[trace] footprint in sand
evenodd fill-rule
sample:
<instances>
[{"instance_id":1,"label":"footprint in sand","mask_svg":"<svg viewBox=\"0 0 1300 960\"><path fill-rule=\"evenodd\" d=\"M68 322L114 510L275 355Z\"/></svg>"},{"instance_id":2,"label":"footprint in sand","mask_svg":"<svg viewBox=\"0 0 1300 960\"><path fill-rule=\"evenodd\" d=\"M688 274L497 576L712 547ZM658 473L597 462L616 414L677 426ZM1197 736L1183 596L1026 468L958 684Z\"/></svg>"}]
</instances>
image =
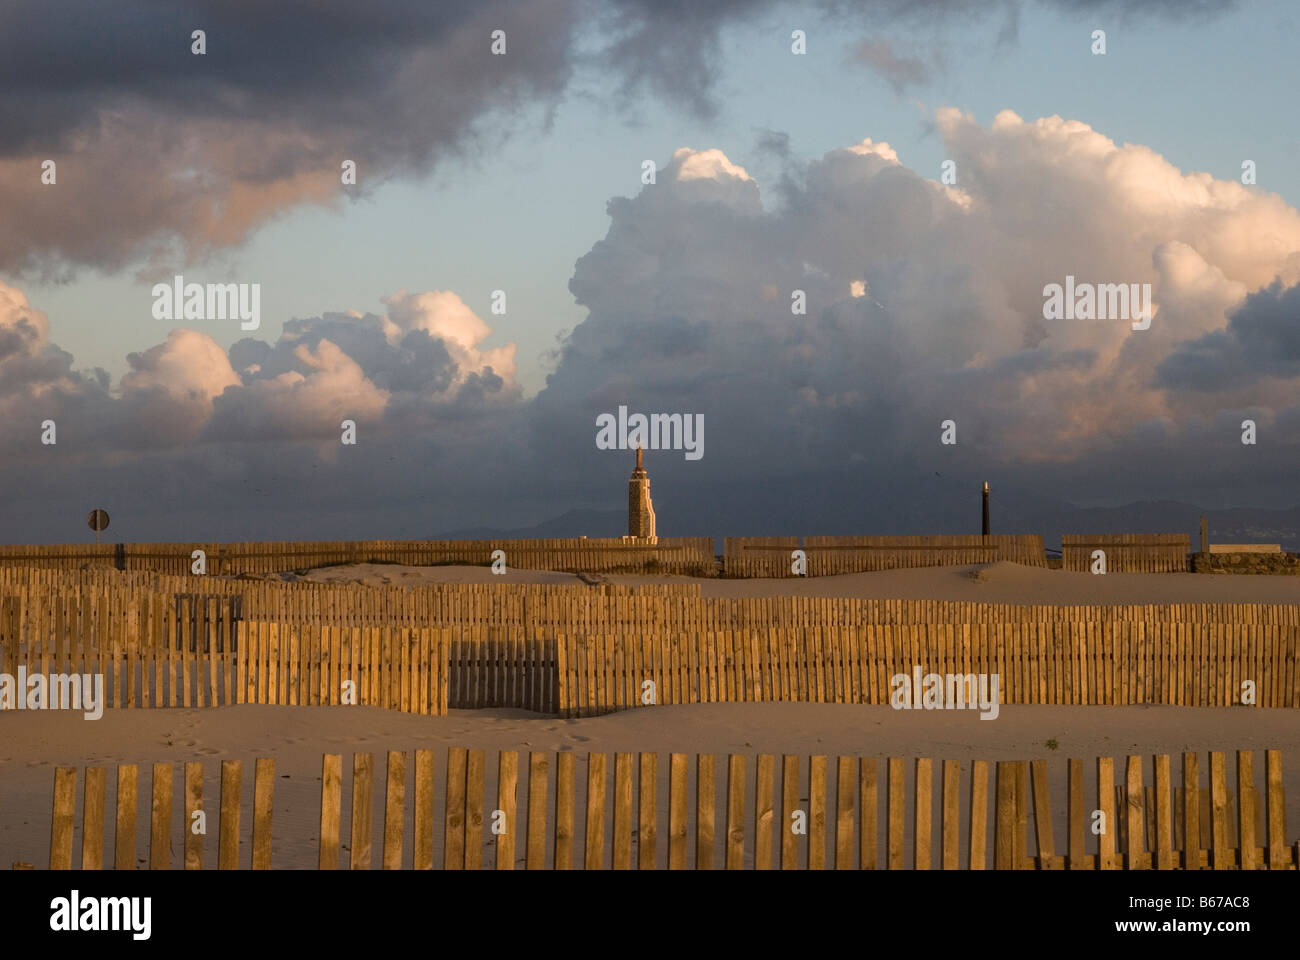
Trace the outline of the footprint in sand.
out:
<instances>
[{"instance_id":1,"label":"footprint in sand","mask_svg":"<svg viewBox=\"0 0 1300 960\"><path fill-rule=\"evenodd\" d=\"M578 742L589 742L592 738L585 736L573 734L574 735L569 735L569 739Z\"/></svg>"},{"instance_id":2,"label":"footprint in sand","mask_svg":"<svg viewBox=\"0 0 1300 960\"><path fill-rule=\"evenodd\" d=\"M206 756L215 756L221 754L223 751L219 749L211 747L201 747L196 750L197 753Z\"/></svg>"}]
</instances>

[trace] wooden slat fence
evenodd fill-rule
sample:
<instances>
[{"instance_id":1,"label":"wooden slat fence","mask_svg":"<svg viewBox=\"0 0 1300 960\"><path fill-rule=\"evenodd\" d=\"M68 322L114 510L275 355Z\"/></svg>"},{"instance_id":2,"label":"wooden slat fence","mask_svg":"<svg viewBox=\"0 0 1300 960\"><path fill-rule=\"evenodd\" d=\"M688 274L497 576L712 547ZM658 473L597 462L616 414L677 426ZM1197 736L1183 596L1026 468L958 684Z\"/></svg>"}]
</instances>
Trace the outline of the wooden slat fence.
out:
<instances>
[{"instance_id":1,"label":"wooden slat fence","mask_svg":"<svg viewBox=\"0 0 1300 960\"><path fill-rule=\"evenodd\" d=\"M531 709L609 709L641 702L627 691L667 671L656 683L657 703L769 698L881 703L888 699L888 678L919 662L928 673L999 673L1003 703L1151 703L1225 705L1240 702L1243 680L1254 681L1259 706L1298 706L1297 649L1300 606L1259 604L1032 607L814 597L711 599L637 591L515 590L476 584L426 590L157 576L166 593L119 586L9 587L0 597L0 671L104 673L109 707L214 705L237 702L242 651L238 628L266 631L310 626L310 643L321 643L321 632L444 630L466 651L458 667L442 659L455 684L455 706L516 706ZM581 686L598 662L609 690ZM572 678L554 686L561 653ZM581 647L554 646L556 636Z\"/></svg>"},{"instance_id":2,"label":"wooden slat fence","mask_svg":"<svg viewBox=\"0 0 1300 960\"><path fill-rule=\"evenodd\" d=\"M140 798L139 767L135 764L118 764L113 793L106 792L107 768L100 766L84 767L81 805L77 804L77 767L58 767L55 774L49 862L50 869L99 870L111 865L113 869L198 869L213 865L210 856L205 859L208 835L216 838L217 869L238 869L242 864L241 841L250 831L240 825L245 792L241 760L221 762L219 790L210 809L204 805L202 762L183 763L183 779L175 781L173 763L152 764L150 790L142 805ZM276 779L274 758L256 759L251 794L251 849L247 864L253 869L270 869L272 854L272 806ZM106 816L112 802L112 858L107 860ZM137 849L137 841L143 827L147 827L148 847ZM76 830L76 812L81 809L81 828ZM179 785L181 797L174 796Z\"/></svg>"},{"instance_id":3,"label":"wooden slat fence","mask_svg":"<svg viewBox=\"0 0 1300 960\"><path fill-rule=\"evenodd\" d=\"M1190 538L1188 534L1167 533L1160 534L1062 534L1063 570L1088 573L1093 568L1092 553L1097 550L1104 551L1107 573L1190 572Z\"/></svg>"},{"instance_id":4,"label":"wooden slat fence","mask_svg":"<svg viewBox=\"0 0 1300 960\"><path fill-rule=\"evenodd\" d=\"M936 535L931 536L877 536L855 537L827 536L726 538L724 542L724 575L728 577L794 577L791 552L803 548L807 558L807 577L902 568L987 563L1005 560L1044 568L1047 564L1042 537L1037 535Z\"/></svg>"},{"instance_id":5,"label":"wooden slat fence","mask_svg":"<svg viewBox=\"0 0 1300 960\"><path fill-rule=\"evenodd\" d=\"M359 627L255 622L241 622L234 660L235 702L283 705L367 705L426 715L446 715L449 703L450 629L408 626Z\"/></svg>"},{"instance_id":6,"label":"wooden slat fence","mask_svg":"<svg viewBox=\"0 0 1300 960\"><path fill-rule=\"evenodd\" d=\"M646 704L783 701L890 704L895 675L939 674L948 701L959 691L968 702L980 688L961 678L974 677L993 701L991 677L997 676L997 702L1004 704L1119 705L1156 703L1189 706L1227 706L1250 702L1245 680L1254 684L1254 706L1300 707L1300 627L1245 628L1226 624L1104 621L1045 621L1036 623L920 624L741 629L688 633L660 630L633 636L618 634L560 635L558 640L559 710L564 717L600 714Z\"/></svg>"},{"instance_id":7,"label":"wooden slat fence","mask_svg":"<svg viewBox=\"0 0 1300 960\"><path fill-rule=\"evenodd\" d=\"M492 540L202 543L139 543L88 545L0 545L0 566L29 566L77 569L87 566L179 574L190 573L193 550L204 550L209 575L272 572L340 564L371 562L418 565L459 564L489 565L495 550L504 550L508 567L565 571L652 573L713 576L716 571L712 537L660 538L653 544L628 542L622 538L573 538Z\"/></svg>"},{"instance_id":8,"label":"wooden slat fence","mask_svg":"<svg viewBox=\"0 0 1300 960\"><path fill-rule=\"evenodd\" d=\"M840 756L636 754L586 754L502 751L490 759L483 750L450 747L439 764L433 750L389 751L380 779L371 753L354 754L351 791L345 791L342 755L323 756L317 866L337 870L345 847L350 869L575 869L769 869L1300 870L1300 841L1288 842L1280 751L1236 751L1236 777L1230 780L1225 753L1183 754L1177 780L1169 755L1128 756L1120 769L1109 756L1092 762L1088 787L1082 759L1069 759L1053 791L1047 760L997 762ZM187 870L204 866L205 837L184 828L203 807L201 763L184 764L183 819L173 816L173 764L153 765L148 857L137 854L138 767L117 766L112 863L116 869L171 869L174 849ZM250 857L242 856L244 791L240 761L222 763L217 823L217 867L267 869L284 838L272 843L275 761L258 759L253 777ZM55 770L49 866L72 869L79 839L81 869L101 869L106 863L106 768L85 768L81 829L77 831L77 768ZM579 794L578 760L586 766L585 791ZM1102 813L1100 834L1093 836L1094 810ZM178 818L183 838L173 845Z\"/></svg>"},{"instance_id":9,"label":"wooden slat fence","mask_svg":"<svg viewBox=\"0 0 1300 960\"><path fill-rule=\"evenodd\" d=\"M485 624L569 627L577 621L625 628L658 622L688 630L734 626L779 626L811 624L1028 622L1092 620L1199 622L1262 625L1300 625L1300 604L1218 603L1063 605L1013 605L968 601L934 601L833 597L701 598L700 584L616 585L429 584L419 586L308 582L82 571L0 570L0 641L12 634L21 609L19 596L29 595L28 611L50 604L49 594L98 592L119 606L134 595L191 593L240 596L242 618L303 622L356 623L413 620L423 625Z\"/></svg>"},{"instance_id":10,"label":"wooden slat fence","mask_svg":"<svg viewBox=\"0 0 1300 960\"><path fill-rule=\"evenodd\" d=\"M947 536L807 537L803 541L808 558L808 576L817 576L902 568L986 563L1009 561L1032 566L1047 567L1043 538L1038 535L945 535Z\"/></svg>"},{"instance_id":11,"label":"wooden slat fence","mask_svg":"<svg viewBox=\"0 0 1300 960\"><path fill-rule=\"evenodd\" d=\"M558 713L558 674L554 637L537 632L525 637L524 631L510 631L500 628L471 628L452 631L447 672L449 679L448 705L452 708L465 709L493 707L516 708L551 714Z\"/></svg>"},{"instance_id":12,"label":"wooden slat fence","mask_svg":"<svg viewBox=\"0 0 1300 960\"><path fill-rule=\"evenodd\" d=\"M792 572L792 552L800 548L799 537L724 537L724 575L733 578L747 578L751 577L774 578L795 576Z\"/></svg>"}]
</instances>

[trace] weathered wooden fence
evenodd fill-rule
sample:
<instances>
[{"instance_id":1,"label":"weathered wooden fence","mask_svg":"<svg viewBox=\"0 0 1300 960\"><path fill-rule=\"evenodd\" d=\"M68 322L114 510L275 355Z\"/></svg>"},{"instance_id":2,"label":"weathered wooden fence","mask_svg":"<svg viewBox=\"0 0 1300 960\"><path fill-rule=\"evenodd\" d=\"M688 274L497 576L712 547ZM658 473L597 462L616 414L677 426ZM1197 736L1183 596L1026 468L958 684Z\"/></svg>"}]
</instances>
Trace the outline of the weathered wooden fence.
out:
<instances>
[{"instance_id":1,"label":"weathered wooden fence","mask_svg":"<svg viewBox=\"0 0 1300 960\"><path fill-rule=\"evenodd\" d=\"M936 535L932 536L810 536L802 539L795 537L765 537L725 538L724 543L724 574L729 577L795 577L791 552L802 548L807 560L806 576L819 576L903 568L988 563L1005 560L1044 568L1047 563L1042 537L1037 535Z\"/></svg>"},{"instance_id":2,"label":"weathered wooden fence","mask_svg":"<svg viewBox=\"0 0 1300 960\"><path fill-rule=\"evenodd\" d=\"M453 708L509 707L553 714L559 713L556 639L539 632L525 638L524 633L491 628L475 628L456 631L450 646L448 705Z\"/></svg>"},{"instance_id":3,"label":"weathered wooden fence","mask_svg":"<svg viewBox=\"0 0 1300 960\"><path fill-rule=\"evenodd\" d=\"M139 802L139 767L134 764L119 764L116 769L112 866L120 870L136 869ZM152 769L148 858L149 869L170 869L173 864L173 842L177 832L173 810L173 763L154 763ZM206 838L206 811L203 801L203 763L189 762L183 765L182 803L184 816L180 823L180 840L174 847L181 852L180 863L185 869L201 869ZM96 870L105 867L106 767L85 767L83 781L84 788L79 866L82 870ZM239 865L242 794L242 761L223 761L217 812L218 869L236 869ZM55 774L49 869L73 869L77 770L73 767L59 767ZM271 758L256 759L253 791L252 868L267 869L271 866L271 831L276 762ZM203 830L194 829L199 819L205 821Z\"/></svg>"},{"instance_id":4,"label":"weathered wooden fence","mask_svg":"<svg viewBox=\"0 0 1300 960\"><path fill-rule=\"evenodd\" d=\"M492 540L198 543L137 543L90 545L0 545L0 565L74 569L89 566L179 574L191 572L193 550L203 550L209 575L271 572L348 563L375 562L420 565L451 564L490 565L495 550L504 550L508 567L565 571L654 573L712 576L716 573L712 537L660 538L654 543L632 543L620 538L584 538Z\"/></svg>"},{"instance_id":5,"label":"weathered wooden fence","mask_svg":"<svg viewBox=\"0 0 1300 960\"><path fill-rule=\"evenodd\" d=\"M1042 537L1038 535L968 535L962 536L834 537L817 536L804 538L804 547L808 556L808 576L816 576L899 568L984 563L1008 561L1045 568L1047 563Z\"/></svg>"},{"instance_id":6,"label":"weathered wooden fence","mask_svg":"<svg viewBox=\"0 0 1300 960\"><path fill-rule=\"evenodd\" d=\"M1045 621L1040 623L869 625L861 628L743 629L684 634L663 631L644 635L561 636L557 645L560 714L570 717L597 714L644 705L647 693L656 704L783 701L890 704L895 675L938 675L943 705L959 695L969 708L985 678L997 676L996 701L1001 704L1163 704L1193 706L1227 706L1245 703L1273 707L1300 707L1300 627L1262 627L1252 630L1225 624L1093 621Z\"/></svg>"},{"instance_id":7,"label":"weathered wooden fence","mask_svg":"<svg viewBox=\"0 0 1300 960\"><path fill-rule=\"evenodd\" d=\"M444 715L449 705L448 668L451 630L425 627L357 627L249 622L242 624L233 667L237 681L235 702L286 705L371 705L411 713Z\"/></svg>"},{"instance_id":8,"label":"weathered wooden fence","mask_svg":"<svg viewBox=\"0 0 1300 960\"><path fill-rule=\"evenodd\" d=\"M190 572L194 550L204 550L209 575L265 573L338 564L373 562L420 565L451 564L489 565L496 550L504 551L508 567L543 570L672 574L709 577L717 573L711 537L659 538L655 544L630 542L622 538L523 539L511 540L192 543L148 543L88 545L0 545L0 568L80 569L85 567L182 575ZM808 577L908 567L984 563L1005 560L1036 566L1048 565L1041 535L998 534L992 535L876 536L736 537L724 539L724 569L728 576L792 577L790 551L803 548L808 557ZM1089 570L1092 550L1106 550L1108 569L1114 572L1187 571L1190 542L1186 534L1062 535L1063 566L1069 570Z\"/></svg>"},{"instance_id":9,"label":"weathered wooden fence","mask_svg":"<svg viewBox=\"0 0 1300 960\"><path fill-rule=\"evenodd\" d=\"M724 537L724 575L728 577L747 578L752 577L775 578L796 576L792 571L792 552L800 548L799 537Z\"/></svg>"},{"instance_id":10,"label":"weathered wooden fence","mask_svg":"<svg viewBox=\"0 0 1300 960\"><path fill-rule=\"evenodd\" d=\"M1197 753L1183 753L1181 777L1174 780L1170 755L1150 758L1151 783L1144 783L1147 759L1131 754L1120 771L1109 757L1096 759L1091 802L1086 800L1083 760L1066 763L1064 837L1057 836L1046 760L997 762L840 756L748 755L704 755L637 753L587 754L501 751L490 766L484 750L452 747L436 770L434 750L388 751L379 802L381 842L375 845L375 765L372 753L353 754L350 814L345 818L343 756L323 756L317 866L336 870L346 848L350 869L371 869L375 851L383 868L448 869L687 869L988 869L994 869L1081 870L1139 869L1300 870L1300 841L1288 844L1280 751L1265 750L1261 787L1253 750L1237 751L1234 792L1224 752L1210 752L1206 784ZM153 765L147 862L151 869L169 869L174 861L173 764ZM221 764L217 867L235 869L241 862L242 764L227 760ZM95 870L105 865L106 768L87 767L84 776L80 867ZM55 775L49 864L53 870L74 867L77 768L58 768ZM117 766L113 865L119 870L137 866L138 767ZM271 867L274 760L257 760L252 795L252 868ZM188 870L203 867L205 835L186 828L203 808L201 763L186 763L180 863ZM578 761L586 763L585 794L578 793Z\"/></svg>"},{"instance_id":11,"label":"weathered wooden fence","mask_svg":"<svg viewBox=\"0 0 1300 960\"><path fill-rule=\"evenodd\" d=\"M813 596L750 598L703 598L699 584L597 585L469 584L369 585L91 571L57 571L0 568L0 641L13 636L24 610L20 596L27 596L26 620L59 602L59 595L93 596L96 610L101 596L114 609L150 593L165 594L171 604L176 594L238 596L241 618L301 622L365 624L410 620L423 625L553 626L566 629L588 625L636 629L660 623L685 630L716 629L724 626L859 625L874 623L951 623L1097 620L1199 622L1260 625L1300 625L1300 604L1218 603L1063 605L1016 605L969 601L934 601Z\"/></svg>"},{"instance_id":12,"label":"weathered wooden fence","mask_svg":"<svg viewBox=\"0 0 1300 960\"><path fill-rule=\"evenodd\" d=\"M1300 638L1300 606L1263 604L1034 607L827 598L705 599L690 595L563 589L518 590L486 586L414 589L157 577L165 593L134 586L12 587L16 594L0 595L0 672L104 674L108 706L204 706L244 702L333 703L348 679L368 702L401 708L402 699L384 695L388 674L450 685L445 706L510 706L547 711L604 711L639 704L641 685L653 679L655 703L790 699L829 702L885 703L895 673L998 674L1000 703L1232 705L1241 702L1249 680L1258 706L1300 707L1297 649Z\"/></svg>"},{"instance_id":13,"label":"weathered wooden fence","mask_svg":"<svg viewBox=\"0 0 1300 960\"><path fill-rule=\"evenodd\" d=\"M1188 534L1062 534L1062 547L1063 569L1078 572L1092 571L1093 551L1102 550L1105 555L1106 571L1112 573L1189 572L1190 538Z\"/></svg>"}]
</instances>

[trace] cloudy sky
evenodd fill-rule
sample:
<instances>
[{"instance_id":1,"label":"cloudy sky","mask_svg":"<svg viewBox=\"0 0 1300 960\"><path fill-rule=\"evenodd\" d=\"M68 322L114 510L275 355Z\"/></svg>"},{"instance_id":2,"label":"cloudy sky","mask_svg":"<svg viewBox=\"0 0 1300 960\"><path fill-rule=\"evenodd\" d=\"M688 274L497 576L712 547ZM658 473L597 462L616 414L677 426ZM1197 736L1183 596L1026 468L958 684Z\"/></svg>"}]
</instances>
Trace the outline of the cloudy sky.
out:
<instances>
[{"instance_id":1,"label":"cloudy sky","mask_svg":"<svg viewBox=\"0 0 1300 960\"><path fill-rule=\"evenodd\" d=\"M10 0L0 14L0 541L82 542L92 506L111 513L110 540L416 538L472 528L521 529L572 511L623 510L631 455L596 448L596 416L619 409L704 416L704 457L647 453L662 534L948 532L952 505L986 479L1022 503L1118 504L1134 500L1186 500L1208 507L1294 507L1300 463L1300 131L1296 108L1299 17L1288 2L1069 0L819 2L599 0L500 2L162 0ZM1044 287L1070 277L1091 284L1150 284L1154 317L1145 331L1122 319L1044 319ZM261 328L242 331L239 319L158 317L152 288L180 274L189 282L259 284ZM342 420L356 421L356 444L341 443ZM943 421L955 421L957 443L941 444Z\"/></svg>"}]
</instances>

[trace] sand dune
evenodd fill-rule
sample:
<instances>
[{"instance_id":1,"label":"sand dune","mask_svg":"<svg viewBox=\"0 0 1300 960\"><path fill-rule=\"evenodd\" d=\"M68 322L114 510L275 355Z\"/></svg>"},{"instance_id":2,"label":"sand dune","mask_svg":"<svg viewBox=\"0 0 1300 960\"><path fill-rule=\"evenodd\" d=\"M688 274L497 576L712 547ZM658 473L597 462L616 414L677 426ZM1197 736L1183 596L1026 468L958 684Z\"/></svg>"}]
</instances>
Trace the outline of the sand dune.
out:
<instances>
[{"instance_id":1,"label":"sand dune","mask_svg":"<svg viewBox=\"0 0 1300 960\"><path fill-rule=\"evenodd\" d=\"M1014 604L1139 604L1211 602L1226 603L1300 603L1300 576L1254 576L1172 573L1094 575L1001 562L995 564L904 569L813 578L767 579L723 579L611 575L600 578L618 584L700 583L705 597L833 596L962 601ZM384 564L356 564L321 568L287 578L324 582L355 582L373 585L413 585L437 583L581 583L575 574L513 569L502 575L493 575L489 567L465 566L416 567Z\"/></svg>"}]
</instances>

